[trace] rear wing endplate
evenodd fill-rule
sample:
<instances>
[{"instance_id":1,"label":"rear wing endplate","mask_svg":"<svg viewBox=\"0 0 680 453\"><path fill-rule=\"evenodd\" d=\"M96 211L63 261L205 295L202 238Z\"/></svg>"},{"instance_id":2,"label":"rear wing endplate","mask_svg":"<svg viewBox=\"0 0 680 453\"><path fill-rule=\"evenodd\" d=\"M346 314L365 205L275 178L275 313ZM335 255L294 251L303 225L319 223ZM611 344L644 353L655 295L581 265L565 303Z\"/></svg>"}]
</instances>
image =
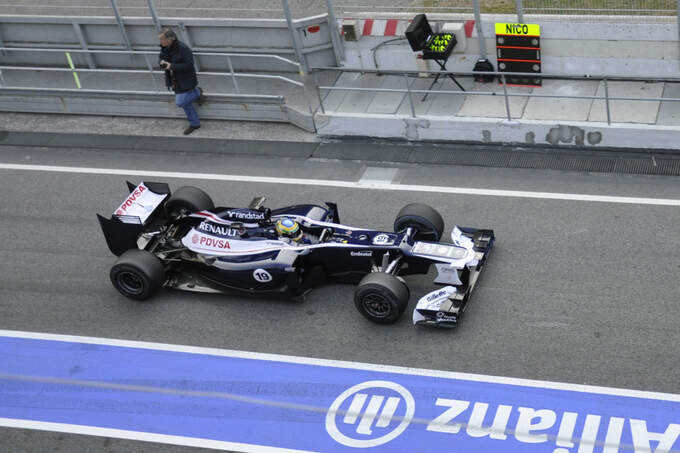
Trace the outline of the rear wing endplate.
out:
<instances>
[{"instance_id":1,"label":"rear wing endplate","mask_svg":"<svg viewBox=\"0 0 680 453\"><path fill-rule=\"evenodd\" d=\"M171 193L168 185L164 183L143 182L138 185L128 182L127 183L130 194L114 211L109 219L97 214L103 232L108 246L112 253L118 256L127 250L137 247L137 240L150 222L162 209L164 202Z\"/></svg>"}]
</instances>

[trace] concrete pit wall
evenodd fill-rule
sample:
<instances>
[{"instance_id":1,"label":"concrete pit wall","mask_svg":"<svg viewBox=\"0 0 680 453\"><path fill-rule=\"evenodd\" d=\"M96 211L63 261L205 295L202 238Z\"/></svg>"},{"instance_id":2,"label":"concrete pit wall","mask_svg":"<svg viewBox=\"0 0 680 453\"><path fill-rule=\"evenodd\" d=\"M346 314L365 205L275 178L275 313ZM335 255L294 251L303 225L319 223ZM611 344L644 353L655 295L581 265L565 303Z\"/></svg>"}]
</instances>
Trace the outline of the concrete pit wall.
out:
<instances>
[{"instance_id":1,"label":"concrete pit wall","mask_svg":"<svg viewBox=\"0 0 680 453\"><path fill-rule=\"evenodd\" d=\"M680 44L678 40L678 27L675 18L665 18L666 22L641 24L621 23L622 18L612 18L610 22L604 17L592 18L584 22L582 18L567 16L557 22L554 15L548 20L539 16L525 16L525 22L539 24L541 28L541 44L542 72L578 76L589 75L612 75L638 77L676 77L680 72ZM384 45L373 51L375 47L389 40L401 37L412 15L396 14L374 14L369 36L364 34L368 16L349 19L357 22L360 38L355 42L345 42L345 60L342 66L356 68L407 70L440 70L434 62L424 62L418 59L405 40ZM477 30L469 16L452 14L448 15L427 15L435 31L447 24L457 30L458 43L447 63L447 68L451 71L470 72L480 55ZM497 69L494 23L516 23L516 16L503 15L491 16L484 15L482 28L485 39L487 56ZM398 24L392 35L385 36L385 32L392 32L391 26L385 26L385 19L398 19Z\"/></svg>"}]
</instances>

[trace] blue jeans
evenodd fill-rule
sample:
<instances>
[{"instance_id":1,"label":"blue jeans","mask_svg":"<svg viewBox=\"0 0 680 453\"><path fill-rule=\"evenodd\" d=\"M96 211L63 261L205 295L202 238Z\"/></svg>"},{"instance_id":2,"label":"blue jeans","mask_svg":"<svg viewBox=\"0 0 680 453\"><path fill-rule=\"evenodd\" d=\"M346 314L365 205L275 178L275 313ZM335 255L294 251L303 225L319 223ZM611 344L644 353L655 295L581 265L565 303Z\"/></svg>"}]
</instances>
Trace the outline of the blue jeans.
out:
<instances>
[{"instance_id":1,"label":"blue jeans","mask_svg":"<svg viewBox=\"0 0 680 453\"><path fill-rule=\"evenodd\" d=\"M176 93L175 98L175 104L179 107L183 108L186 115L191 126L200 126L200 120L198 114L195 109L192 103L198 99L200 94L198 88L193 88L195 89L182 93Z\"/></svg>"}]
</instances>

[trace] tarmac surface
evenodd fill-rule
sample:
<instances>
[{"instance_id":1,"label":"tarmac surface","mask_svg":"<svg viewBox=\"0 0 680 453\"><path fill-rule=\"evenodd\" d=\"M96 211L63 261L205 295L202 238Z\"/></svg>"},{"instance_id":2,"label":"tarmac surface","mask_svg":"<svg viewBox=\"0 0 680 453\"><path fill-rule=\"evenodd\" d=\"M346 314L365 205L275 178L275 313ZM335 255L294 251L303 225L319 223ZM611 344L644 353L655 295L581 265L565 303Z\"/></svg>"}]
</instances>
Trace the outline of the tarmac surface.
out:
<instances>
[{"instance_id":1,"label":"tarmac surface","mask_svg":"<svg viewBox=\"0 0 680 453\"><path fill-rule=\"evenodd\" d=\"M315 289L304 303L162 291L151 303L139 305L123 298L111 287L107 274L113 259L104 242L93 214L107 214L125 194L125 175L86 174L2 169L0 183L4 202L0 210L0 227L5 239L0 247L0 309L5 329L36 331L172 343L577 383L676 393L680 392L673 365L679 361L676 304L680 294L675 282L680 245L674 227L680 220L678 207L617 203L395 191L370 189L370 180L383 179L394 184L680 199L677 177L627 174L496 168L399 162L388 164L373 161L297 156L273 159L266 142L248 142L252 155L196 150L183 151L139 146L133 149L80 146L0 146L1 163L202 173L252 176L252 182L198 181L179 175L167 181L175 188L186 183L203 187L219 204L246 205L254 195L267 195L271 207L301 202L339 201L342 223L388 229L399 206L414 201L425 201L443 212L448 233L453 224L494 228L498 241L467 313L457 331L413 328L408 315L418 296L432 286L427 276L409 278L412 296L405 318L393 326L377 326L363 319L352 306L352 286L333 285ZM174 451L166 446L70 435L3 429L1 445L26 447L32 451L83 449L90 451ZM330 188L305 184L306 178L367 183L366 187ZM298 178L299 184L261 183L256 177ZM334 144L351 150L353 144Z\"/></svg>"}]
</instances>

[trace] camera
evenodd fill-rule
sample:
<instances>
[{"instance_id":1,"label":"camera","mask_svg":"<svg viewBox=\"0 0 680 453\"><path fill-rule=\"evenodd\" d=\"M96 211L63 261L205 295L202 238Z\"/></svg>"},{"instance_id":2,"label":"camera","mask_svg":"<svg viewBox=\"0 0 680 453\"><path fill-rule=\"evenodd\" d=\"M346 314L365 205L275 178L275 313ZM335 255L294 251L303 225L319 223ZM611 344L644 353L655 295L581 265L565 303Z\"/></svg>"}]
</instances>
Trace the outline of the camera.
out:
<instances>
[{"instance_id":1,"label":"camera","mask_svg":"<svg viewBox=\"0 0 680 453\"><path fill-rule=\"evenodd\" d=\"M160 62L160 67L165 70L166 69L168 69L169 64L166 62L162 62L161 64Z\"/></svg>"}]
</instances>

